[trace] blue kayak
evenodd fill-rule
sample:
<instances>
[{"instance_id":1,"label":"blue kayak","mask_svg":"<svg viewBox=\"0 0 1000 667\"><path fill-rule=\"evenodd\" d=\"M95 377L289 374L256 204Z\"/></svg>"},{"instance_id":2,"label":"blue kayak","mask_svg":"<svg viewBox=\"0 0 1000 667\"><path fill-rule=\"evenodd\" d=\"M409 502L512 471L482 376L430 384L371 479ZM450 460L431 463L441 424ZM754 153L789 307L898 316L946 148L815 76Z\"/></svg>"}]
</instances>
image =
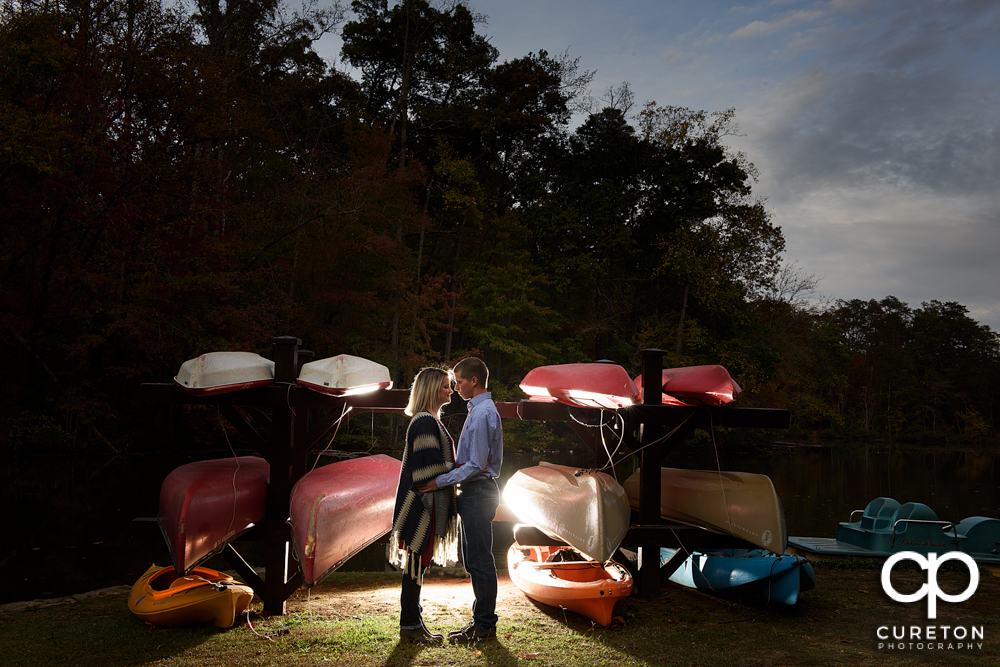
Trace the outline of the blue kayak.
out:
<instances>
[{"instance_id":1,"label":"blue kayak","mask_svg":"<svg viewBox=\"0 0 1000 667\"><path fill-rule=\"evenodd\" d=\"M815 588L815 575L811 564L803 557L791 555L777 555L767 550L724 549L692 553L671 576L670 580L681 585L724 597L736 597L768 603L772 602L790 605L797 603L799 593ZM660 548L661 567L674 555L676 549Z\"/></svg>"}]
</instances>

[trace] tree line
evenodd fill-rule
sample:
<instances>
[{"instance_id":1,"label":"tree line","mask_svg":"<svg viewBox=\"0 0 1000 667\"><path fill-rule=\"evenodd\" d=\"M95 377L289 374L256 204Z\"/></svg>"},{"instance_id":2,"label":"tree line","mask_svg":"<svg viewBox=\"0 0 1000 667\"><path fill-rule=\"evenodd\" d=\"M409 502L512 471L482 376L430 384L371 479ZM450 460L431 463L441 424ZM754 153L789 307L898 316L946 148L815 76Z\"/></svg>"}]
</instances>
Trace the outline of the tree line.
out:
<instances>
[{"instance_id":1,"label":"tree line","mask_svg":"<svg viewBox=\"0 0 1000 667\"><path fill-rule=\"evenodd\" d=\"M4 0L0 17L0 217L5 239L0 255L0 344L8 370L0 381L3 447L21 452L101 447L135 451L150 439L150 408L133 400L138 383L170 381L183 361L209 351L246 350L269 355L272 336L293 334L320 358L346 352L385 363L403 387L420 367L476 354L487 359L499 398L515 397L517 381L533 366L610 358L636 373L642 348L664 348L667 365L724 364L745 389L739 405L789 408L795 429L868 437L988 440L996 435L997 336L956 303L840 302L820 308L804 297L815 281L780 260L785 240L758 194L753 162L725 144L738 130L734 109L706 112L635 100L627 83L594 94L593 74L568 54L539 51L504 60L481 31L485 20L461 2L363 0L293 11L276 0L200 0L169 7L154 0ZM319 56L316 42L333 31L343 40L341 70Z\"/></svg>"}]
</instances>

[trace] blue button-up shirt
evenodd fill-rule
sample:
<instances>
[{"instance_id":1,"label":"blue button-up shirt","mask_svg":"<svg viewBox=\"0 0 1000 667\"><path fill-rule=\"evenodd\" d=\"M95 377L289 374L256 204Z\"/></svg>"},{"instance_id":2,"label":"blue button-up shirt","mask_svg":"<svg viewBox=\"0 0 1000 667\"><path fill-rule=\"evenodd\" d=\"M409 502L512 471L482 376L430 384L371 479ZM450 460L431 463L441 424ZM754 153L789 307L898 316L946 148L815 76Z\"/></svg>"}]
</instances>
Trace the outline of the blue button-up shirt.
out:
<instances>
[{"instance_id":1,"label":"blue button-up shirt","mask_svg":"<svg viewBox=\"0 0 1000 667\"><path fill-rule=\"evenodd\" d=\"M437 487L442 487L499 476L503 457L503 436L500 416L489 392L485 392L469 400L467 406L469 413L462 430L459 440L456 457L456 468L436 478Z\"/></svg>"}]
</instances>

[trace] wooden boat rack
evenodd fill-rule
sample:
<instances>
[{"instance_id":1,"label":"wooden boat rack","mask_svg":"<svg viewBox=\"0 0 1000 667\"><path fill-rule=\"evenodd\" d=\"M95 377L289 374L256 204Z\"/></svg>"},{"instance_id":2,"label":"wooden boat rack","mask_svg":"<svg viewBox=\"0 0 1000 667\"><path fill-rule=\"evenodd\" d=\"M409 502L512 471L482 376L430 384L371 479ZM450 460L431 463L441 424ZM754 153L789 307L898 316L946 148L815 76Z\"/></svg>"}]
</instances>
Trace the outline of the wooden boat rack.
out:
<instances>
[{"instance_id":1,"label":"wooden boat rack","mask_svg":"<svg viewBox=\"0 0 1000 667\"><path fill-rule=\"evenodd\" d=\"M265 518L240 539L265 543L265 577L259 576L230 543L221 554L263 600L265 614L284 615L286 601L301 584L301 576L290 557L289 498L293 485L306 471L306 454L328 438L337 425L344 407L360 411L402 414L408 400L408 390L384 389L365 394L349 396L326 396L295 383L302 364L312 360L314 353L300 349L301 339L289 336L273 337L275 369L273 385L208 396L193 396L173 383L147 383L140 385L138 397L143 402L178 405L187 404L213 405L270 464L270 481ZM729 427L788 428L790 414L784 410L698 406L664 406L659 390L641 404L616 410L624 423L625 443L640 456L640 507L637 524L631 526L622 545L652 551L653 557L640 559L638 589L641 596L651 599L659 595L661 576L670 576L670 562L660 573L659 546L678 548L679 563L697 548L747 547L741 540L682 525L662 525L659 518L660 468L664 457L696 428ZM603 465L599 430L612 428L608 423L590 427L581 424L579 409L562 404L524 400L497 404L502 418L566 422L594 452L598 466ZM643 386L660 387L664 352L646 349L642 354ZM326 410L328 415L312 423L310 412ZM674 429L664 437L663 428Z\"/></svg>"}]
</instances>

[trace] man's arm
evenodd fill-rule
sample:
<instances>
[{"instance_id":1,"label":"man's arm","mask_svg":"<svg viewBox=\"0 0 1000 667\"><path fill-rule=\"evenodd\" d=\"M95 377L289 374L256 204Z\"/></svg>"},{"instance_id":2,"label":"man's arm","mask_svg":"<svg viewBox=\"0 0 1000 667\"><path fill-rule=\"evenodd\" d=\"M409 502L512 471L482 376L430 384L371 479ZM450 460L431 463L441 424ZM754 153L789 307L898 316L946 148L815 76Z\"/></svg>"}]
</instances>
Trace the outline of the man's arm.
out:
<instances>
[{"instance_id":1,"label":"man's arm","mask_svg":"<svg viewBox=\"0 0 1000 667\"><path fill-rule=\"evenodd\" d=\"M418 487L417 490L422 493L431 492L443 487L459 484L488 469L489 445L489 435L490 427L483 414L470 415L461 434L460 448L467 448L469 459L451 471L438 476L434 479Z\"/></svg>"}]
</instances>

